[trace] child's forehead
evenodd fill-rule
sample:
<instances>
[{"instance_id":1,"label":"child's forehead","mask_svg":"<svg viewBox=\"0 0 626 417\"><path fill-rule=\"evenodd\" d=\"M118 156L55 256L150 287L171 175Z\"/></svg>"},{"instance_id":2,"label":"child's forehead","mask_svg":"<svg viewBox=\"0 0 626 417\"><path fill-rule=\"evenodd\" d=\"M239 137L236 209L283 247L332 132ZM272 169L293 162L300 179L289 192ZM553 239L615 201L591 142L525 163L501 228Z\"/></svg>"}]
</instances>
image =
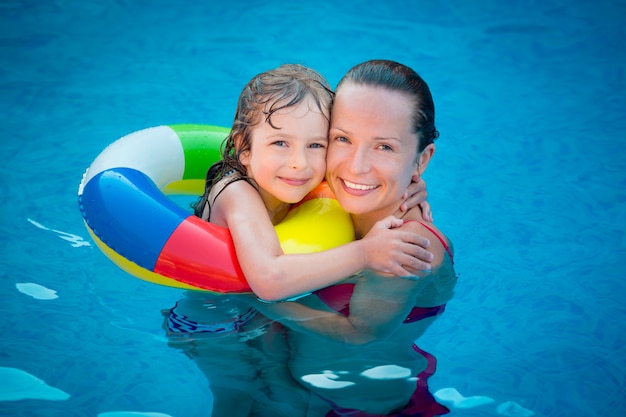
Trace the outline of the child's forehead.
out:
<instances>
[{"instance_id":1,"label":"child's forehead","mask_svg":"<svg viewBox=\"0 0 626 417\"><path fill-rule=\"evenodd\" d=\"M307 94L295 103L289 104L296 98L280 98L267 102L264 107L263 113L267 115L287 115L291 117L300 118L305 117L310 114L320 114L327 117L329 113L329 106L324 103L318 102L313 95Z\"/></svg>"},{"instance_id":2,"label":"child's forehead","mask_svg":"<svg viewBox=\"0 0 626 417\"><path fill-rule=\"evenodd\" d=\"M292 138L302 138L317 141L327 139L329 124L329 120L328 113L319 108L315 101L308 98L306 98L292 105L284 106L267 107L270 111L264 112L264 116L261 122L253 127L256 137L269 139L277 137Z\"/></svg>"}]
</instances>

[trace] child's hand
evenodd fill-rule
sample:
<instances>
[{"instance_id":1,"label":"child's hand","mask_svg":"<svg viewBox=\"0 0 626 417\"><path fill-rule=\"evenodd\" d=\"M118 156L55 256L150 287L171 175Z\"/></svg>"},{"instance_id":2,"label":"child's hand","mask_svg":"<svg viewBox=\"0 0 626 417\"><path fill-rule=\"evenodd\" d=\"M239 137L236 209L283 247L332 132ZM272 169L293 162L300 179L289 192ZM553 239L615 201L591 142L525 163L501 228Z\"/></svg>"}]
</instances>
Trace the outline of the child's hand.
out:
<instances>
[{"instance_id":1,"label":"child's hand","mask_svg":"<svg viewBox=\"0 0 626 417\"><path fill-rule=\"evenodd\" d=\"M403 220L390 216L382 220L378 221L361 241L364 247L364 254L368 268L385 273L389 273L399 276L415 275L410 270L430 270L434 255L426 249L431 245L429 240L413 232L393 230L403 224Z\"/></svg>"},{"instance_id":2,"label":"child's hand","mask_svg":"<svg viewBox=\"0 0 626 417\"><path fill-rule=\"evenodd\" d=\"M399 217L412 208L419 206L422 212L423 219L429 222L433 222L432 211L427 199L428 194L425 181L421 178L416 181L411 182L405 192L403 201L398 210L393 214Z\"/></svg>"}]
</instances>

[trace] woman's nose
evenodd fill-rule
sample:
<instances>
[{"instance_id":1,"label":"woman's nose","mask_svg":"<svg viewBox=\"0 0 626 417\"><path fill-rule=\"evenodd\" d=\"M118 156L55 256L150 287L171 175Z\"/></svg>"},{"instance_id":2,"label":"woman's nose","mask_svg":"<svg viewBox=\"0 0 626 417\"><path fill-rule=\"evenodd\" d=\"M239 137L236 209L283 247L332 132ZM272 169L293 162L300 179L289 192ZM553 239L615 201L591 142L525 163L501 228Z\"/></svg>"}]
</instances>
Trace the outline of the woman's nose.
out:
<instances>
[{"instance_id":1,"label":"woman's nose","mask_svg":"<svg viewBox=\"0 0 626 417\"><path fill-rule=\"evenodd\" d=\"M358 148L349 157L348 165L353 173L358 174L363 173L369 171L370 167L370 163L368 154L366 150L362 148Z\"/></svg>"}]
</instances>

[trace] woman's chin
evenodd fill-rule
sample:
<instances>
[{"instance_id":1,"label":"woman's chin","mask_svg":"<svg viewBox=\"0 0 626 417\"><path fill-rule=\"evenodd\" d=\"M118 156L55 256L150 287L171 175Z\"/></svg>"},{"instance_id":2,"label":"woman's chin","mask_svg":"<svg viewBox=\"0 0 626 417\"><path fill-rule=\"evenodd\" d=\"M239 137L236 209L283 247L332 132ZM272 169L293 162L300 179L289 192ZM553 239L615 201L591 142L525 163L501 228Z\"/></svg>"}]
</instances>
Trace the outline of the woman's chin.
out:
<instances>
[{"instance_id":1,"label":"woman's chin","mask_svg":"<svg viewBox=\"0 0 626 417\"><path fill-rule=\"evenodd\" d=\"M344 210L345 211L351 214L359 215L367 213L372 211L374 208L363 199L356 198L348 195L349 196L337 197L339 203Z\"/></svg>"}]
</instances>

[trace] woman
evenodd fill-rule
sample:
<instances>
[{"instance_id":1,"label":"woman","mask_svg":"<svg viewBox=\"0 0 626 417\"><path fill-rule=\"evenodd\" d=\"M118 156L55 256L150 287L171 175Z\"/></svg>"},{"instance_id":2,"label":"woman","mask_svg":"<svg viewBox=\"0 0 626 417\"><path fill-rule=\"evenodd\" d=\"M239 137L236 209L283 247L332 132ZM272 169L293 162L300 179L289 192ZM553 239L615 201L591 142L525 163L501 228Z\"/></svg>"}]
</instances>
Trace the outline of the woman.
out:
<instances>
[{"instance_id":1,"label":"woman","mask_svg":"<svg viewBox=\"0 0 626 417\"><path fill-rule=\"evenodd\" d=\"M451 243L433 224L425 221L418 206L403 214L403 227L431 240L429 249L435 256L432 270L422 272L413 277L390 277L367 270L347 283L323 289L297 302L258 306L264 314L289 326L290 366L293 377L322 399L310 404L313 416L332 405L328 416L414 415L429 416L445 414L449 411L435 401L428 391L427 378L434 370L434 358L412 344L444 310L446 302L451 299L456 281ZM435 152L434 141L438 136L434 121L434 105L428 86L414 70L395 62L377 60L365 62L351 69L338 84L332 110L327 161L327 180L343 208L351 214L358 238L364 236L377 221L395 212L409 183L420 179Z\"/></svg>"}]
</instances>

